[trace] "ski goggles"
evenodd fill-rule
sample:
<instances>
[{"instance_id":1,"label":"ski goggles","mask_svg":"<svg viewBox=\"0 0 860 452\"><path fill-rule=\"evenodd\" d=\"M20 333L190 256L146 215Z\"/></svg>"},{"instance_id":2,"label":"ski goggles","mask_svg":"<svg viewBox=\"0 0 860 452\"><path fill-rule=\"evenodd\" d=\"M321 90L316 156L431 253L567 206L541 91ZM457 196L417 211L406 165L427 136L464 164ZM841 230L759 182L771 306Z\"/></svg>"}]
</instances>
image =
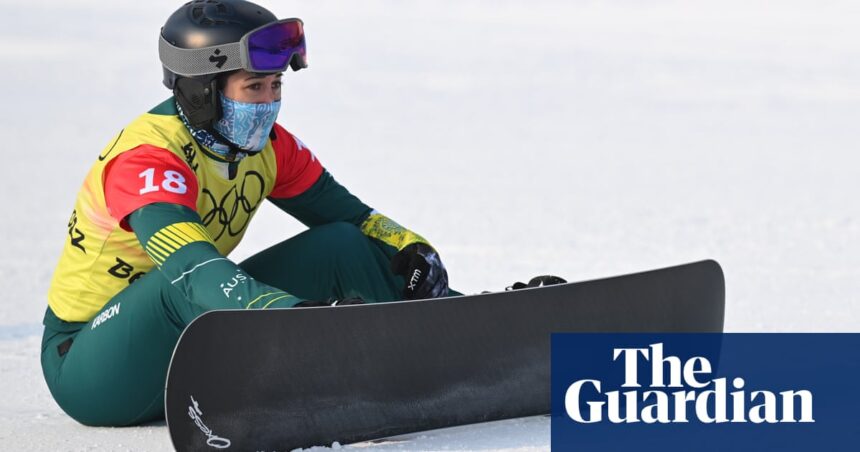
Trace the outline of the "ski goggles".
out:
<instances>
[{"instance_id":1,"label":"ski goggles","mask_svg":"<svg viewBox=\"0 0 860 452\"><path fill-rule=\"evenodd\" d=\"M295 71L307 67L307 59L303 23L300 19L292 18L270 23L257 28L245 34L238 42L193 49L183 49L173 45L160 36L159 49L159 56L162 63L167 69L181 76L192 77L232 71L240 69L255 73L271 73L284 72L289 66Z\"/></svg>"}]
</instances>

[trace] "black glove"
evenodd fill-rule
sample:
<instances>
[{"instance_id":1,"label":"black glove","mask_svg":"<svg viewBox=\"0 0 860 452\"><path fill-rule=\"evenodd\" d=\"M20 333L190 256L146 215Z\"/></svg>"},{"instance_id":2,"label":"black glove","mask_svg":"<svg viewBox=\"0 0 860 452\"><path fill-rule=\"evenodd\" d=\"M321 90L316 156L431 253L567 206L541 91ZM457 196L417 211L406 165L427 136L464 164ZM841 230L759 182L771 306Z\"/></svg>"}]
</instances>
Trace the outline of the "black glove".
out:
<instances>
[{"instance_id":1,"label":"black glove","mask_svg":"<svg viewBox=\"0 0 860 452\"><path fill-rule=\"evenodd\" d=\"M415 299L437 298L448 295L448 279L447 272L437 252L430 246L424 243L414 243L405 247L393 256L391 263L392 272L405 278L406 285L403 291L403 297L408 300Z\"/></svg>"},{"instance_id":2,"label":"black glove","mask_svg":"<svg viewBox=\"0 0 860 452\"><path fill-rule=\"evenodd\" d=\"M339 306L361 304L365 304L364 300L359 297L348 297L341 300L331 298L325 301L311 300L305 300L300 302L292 307L316 307L335 306Z\"/></svg>"}]
</instances>

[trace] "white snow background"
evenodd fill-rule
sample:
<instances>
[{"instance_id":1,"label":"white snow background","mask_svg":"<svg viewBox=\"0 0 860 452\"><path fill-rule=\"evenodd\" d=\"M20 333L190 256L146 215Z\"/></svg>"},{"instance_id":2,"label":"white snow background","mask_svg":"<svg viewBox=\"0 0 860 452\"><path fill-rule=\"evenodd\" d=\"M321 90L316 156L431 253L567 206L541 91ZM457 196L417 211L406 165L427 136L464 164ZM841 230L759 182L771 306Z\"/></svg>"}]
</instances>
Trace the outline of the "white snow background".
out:
<instances>
[{"instance_id":1,"label":"white snow background","mask_svg":"<svg viewBox=\"0 0 860 452\"><path fill-rule=\"evenodd\" d=\"M860 4L850 0L550 1L269 1L264 4L281 17L301 16L306 22L310 68L286 75L280 122L303 139L338 179L368 203L430 239L448 267L452 287L468 292L494 289L547 272L578 281L714 257L724 266L727 285L727 331L860 331L860 156ZM87 170L108 140L129 121L167 97L157 56L157 31L180 1L113 2L81 0L0 1L0 121L3 216L0 225L0 450L168 450L171 446L164 424L120 429L83 427L64 415L51 398L42 379L39 361L41 325L49 281L63 242L75 195ZM386 443L360 445L368 449L437 450L528 450L549 448L549 419L529 418L411 435ZM232 257L239 260L302 230L299 223L267 204Z\"/></svg>"}]
</instances>

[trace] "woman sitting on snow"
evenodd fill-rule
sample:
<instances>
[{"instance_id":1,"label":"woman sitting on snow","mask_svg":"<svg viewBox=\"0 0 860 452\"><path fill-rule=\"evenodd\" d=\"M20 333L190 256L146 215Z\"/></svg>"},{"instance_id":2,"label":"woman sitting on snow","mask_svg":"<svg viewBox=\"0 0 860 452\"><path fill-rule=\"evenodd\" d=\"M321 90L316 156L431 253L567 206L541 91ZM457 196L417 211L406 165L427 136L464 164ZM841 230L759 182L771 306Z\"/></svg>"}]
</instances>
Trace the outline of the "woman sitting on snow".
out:
<instances>
[{"instance_id":1,"label":"woman sitting on snow","mask_svg":"<svg viewBox=\"0 0 860 452\"><path fill-rule=\"evenodd\" d=\"M175 95L136 119L110 141L84 180L70 220L67 239L50 287L42 348L42 367L49 389L62 410L86 425L132 425L162 418L165 376L174 346L185 326L202 313L215 309L263 309L439 297L449 295L447 273L435 250L425 239L369 207L340 185L301 141L275 122L280 107L282 74L289 66L295 71L307 67L303 23L297 19L279 20L265 8L243 0L192 1L174 12L160 32L159 53L164 69L164 83ZM238 264L225 257L238 245L251 219L265 198L310 228Z\"/></svg>"}]
</instances>

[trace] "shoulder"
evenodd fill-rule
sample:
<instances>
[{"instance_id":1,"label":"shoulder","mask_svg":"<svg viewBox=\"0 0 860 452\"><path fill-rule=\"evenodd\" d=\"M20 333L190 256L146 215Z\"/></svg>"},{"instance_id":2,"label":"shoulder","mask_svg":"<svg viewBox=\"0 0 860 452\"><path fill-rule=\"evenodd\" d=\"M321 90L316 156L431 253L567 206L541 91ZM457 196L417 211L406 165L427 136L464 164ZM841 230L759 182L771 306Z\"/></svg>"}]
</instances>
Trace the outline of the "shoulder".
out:
<instances>
[{"instance_id":1,"label":"shoulder","mask_svg":"<svg viewBox=\"0 0 860 452\"><path fill-rule=\"evenodd\" d=\"M276 154L289 154L304 151L310 152L306 145L295 135L288 131L279 124L275 123L272 130L272 144Z\"/></svg>"},{"instance_id":2,"label":"shoulder","mask_svg":"<svg viewBox=\"0 0 860 452\"><path fill-rule=\"evenodd\" d=\"M320 176L323 172L323 166L306 145L297 137L276 123L273 128L272 144L277 164L277 174L275 187L271 194L274 198L289 198L302 193L310 187Z\"/></svg>"},{"instance_id":3,"label":"shoulder","mask_svg":"<svg viewBox=\"0 0 860 452\"><path fill-rule=\"evenodd\" d=\"M105 156L103 178L107 179L109 175L122 174L122 177L112 177L116 183L123 183L130 176L135 176L134 172L152 170L162 174L169 172L177 172L188 178L194 178L195 166L186 157L186 148L191 147L193 139L178 114L174 99L170 97L147 112L139 116L126 126L102 155Z\"/></svg>"},{"instance_id":4,"label":"shoulder","mask_svg":"<svg viewBox=\"0 0 860 452\"><path fill-rule=\"evenodd\" d=\"M159 191L158 185L165 181L174 181L185 187L189 184L193 186L192 194L196 194L197 178L193 168L186 161L167 149L149 144L142 144L130 149L126 150L108 162L102 174L103 183L106 192L118 188L139 190L139 185L144 184L146 189L153 191ZM174 192L169 185L166 190ZM181 194L186 194L183 188Z\"/></svg>"},{"instance_id":5,"label":"shoulder","mask_svg":"<svg viewBox=\"0 0 860 452\"><path fill-rule=\"evenodd\" d=\"M143 144L121 153L110 161L102 174L105 205L109 214L125 229L129 230L126 218L128 214L145 205L159 202L181 204L195 211L198 192L198 182L194 172L185 161L169 150L148 144Z\"/></svg>"},{"instance_id":6,"label":"shoulder","mask_svg":"<svg viewBox=\"0 0 860 452\"><path fill-rule=\"evenodd\" d=\"M178 114L173 97L171 97L145 113L139 116L126 126L123 138L129 141L130 146L123 147L129 149L141 144L147 144L179 152L184 145L193 139Z\"/></svg>"},{"instance_id":7,"label":"shoulder","mask_svg":"<svg viewBox=\"0 0 860 452\"><path fill-rule=\"evenodd\" d=\"M141 152L158 154L163 151L171 153L183 159L192 145L193 139L179 117L172 97L149 111L137 117L115 136L99 155L99 161L106 165L121 154L134 150Z\"/></svg>"},{"instance_id":8,"label":"shoulder","mask_svg":"<svg viewBox=\"0 0 860 452\"><path fill-rule=\"evenodd\" d=\"M154 107L148 111L148 114L167 116L178 116L178 112L175 100L172 96Z\"/></svg>"}]
</instances>

